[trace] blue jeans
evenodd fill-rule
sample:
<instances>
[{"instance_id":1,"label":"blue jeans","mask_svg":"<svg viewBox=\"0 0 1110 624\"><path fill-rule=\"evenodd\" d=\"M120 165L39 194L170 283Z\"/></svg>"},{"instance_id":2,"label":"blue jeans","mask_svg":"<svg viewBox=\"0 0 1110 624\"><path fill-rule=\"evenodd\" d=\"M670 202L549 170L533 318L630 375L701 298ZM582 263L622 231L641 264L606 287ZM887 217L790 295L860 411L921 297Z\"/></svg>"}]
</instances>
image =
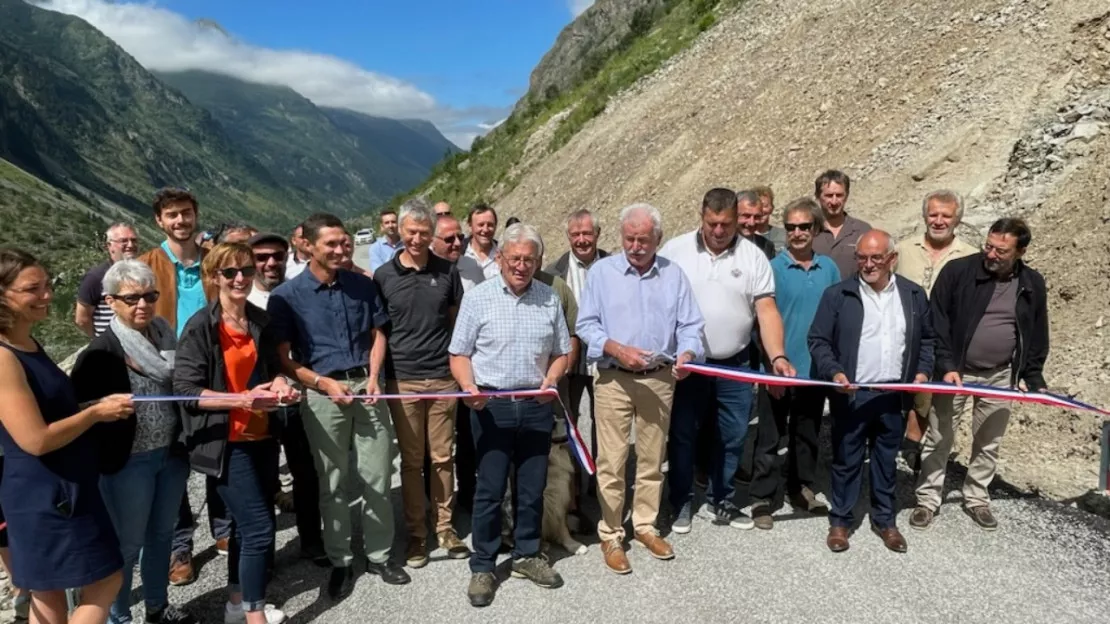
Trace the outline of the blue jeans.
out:
<instances>
[{"instance_id":1,"label":"blue jeans","mask_svg":"<svg viewBox=\"0 0 1110 624\"><path fill-rule=\"evenodd\" d=\"M244 442L229 442L227 446L227 465L223 476L217 480L216 489L230 513L233 529L229 542L228 569L229 592L242 592L243 608L247 611L264 610L270 553L275 541L274 495L273 486L277 480L278 446L273 438Z\"/></svg>"},{"instance_id":2,"label":"blue jeans","mask_svg":"<svg viewBox=\"0 0 1110 624\"><path fill-rule=\"evenodd\" d=\"M696 446L699 424L706 412L715 415L717 434L714 438L713 455L710 459L708 500L715 505L731 499L734 492L733 479L739 466L751 416L753 397L752 384L693 374L676 384L668 444L668 479L670 503L675 512L692 499ZM707 363L732 367L747 366L748 348L725 360L707 359Z\"/></svg>"},{"instance_id":3,"label":"blue jeans","mask_svg":"<svg viewBox=\"0 0 1110 624\"><path fill-rule=\"evenodd\" d=\"M492 398L482 410L469 410L477 460L477 480L472 519L472 543L474 550L470 562L471 572L493 572L501 542L501 510L511 466L515 466L514 540L513 559L536 556L540 549L543 508L543 494L546 483L547 467L554 421L551 403L541 404L532 398L515 401L507 398Z\"/></svg>"},{"instance_id":4,"label":"blue jeans","mask_svg":"<svg viewBox=\"0 0 1110 624\"><path fill-rule=\"evenodd\" d=\"M109 622L120 624L132 621L130 600L133 570L141 555L140 572L147 613L158 611L168 605L168 564L179 504L185 490L190 467L184 458L172 455L168 447L133 454L120 472L100 477L100 490L118 536L124 561L122 587L110 610Z\"/></svg>"},{"instance_id":5,"label":"blue jeans","mask_svg":"<svg viewBox=\"0 0 1110 624\"><path fill-rule=\"evenodd\" d=\"M896 502L896 459L905 430L902 399L899 393L858 390L852 398L838 393L830 395L832 453L829 525L836 527L851 527L854 522L853 510L858 500L861 489L865 447L870 447L869 465L871 490L870 522L879 529L895 528Z\"/></svg>"}]
</instances>

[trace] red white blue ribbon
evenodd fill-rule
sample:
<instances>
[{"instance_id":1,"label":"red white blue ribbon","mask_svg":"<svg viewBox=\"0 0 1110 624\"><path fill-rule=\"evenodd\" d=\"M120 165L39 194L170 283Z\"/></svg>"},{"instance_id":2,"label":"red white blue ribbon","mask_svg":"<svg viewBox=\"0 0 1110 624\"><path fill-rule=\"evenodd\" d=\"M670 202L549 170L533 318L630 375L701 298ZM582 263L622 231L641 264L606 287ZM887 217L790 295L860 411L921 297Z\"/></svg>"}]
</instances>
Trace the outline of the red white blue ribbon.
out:
<instances>
[{"instance_id":1,"label":"red white blue ribbon","mask_svg":"<svg viewBox=\"0 0 1110 624\"><path fill-rule=\"evenodd\" d=\"M959 395L963 395L1041 405L1092 412L1110 417L1110 411L1071 398L1049 393L1037 392L1023 392L1019 390L973 384L956 385L942 382L927 382L923 383L874 383L852 384L857 387L876 390ZM815 380L799 377L785 377L755 371L750 369L726 367L716 365L688 363L683 368L697 374L743 382L786 387L818 387L841 388L839 383Z\"/></svg>"}]
</instances>

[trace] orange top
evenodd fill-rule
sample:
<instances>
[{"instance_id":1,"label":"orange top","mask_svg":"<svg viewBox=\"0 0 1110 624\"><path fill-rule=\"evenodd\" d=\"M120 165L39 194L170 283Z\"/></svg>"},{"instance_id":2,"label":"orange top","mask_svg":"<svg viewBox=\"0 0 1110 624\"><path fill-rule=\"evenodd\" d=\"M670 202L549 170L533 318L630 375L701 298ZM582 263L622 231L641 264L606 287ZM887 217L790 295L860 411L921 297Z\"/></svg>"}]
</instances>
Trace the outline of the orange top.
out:
<instances>
[{"instance_id":1,"label":"orange top","mask_svg":"<svg viewBox=\"0 0 1110 624\"><path fill-rule=\"evenodd\" d=\"M258 359L258 355L255 343L250 334L239 332L222 321L219 326L219 337L225 365L225 374L228 392L237 393L250 390L249 383ZM268 437L268 417L265 411L241 409L230 409L229 428L229 441L234 442L262 439Z\"/></svg>"}]
</instances>

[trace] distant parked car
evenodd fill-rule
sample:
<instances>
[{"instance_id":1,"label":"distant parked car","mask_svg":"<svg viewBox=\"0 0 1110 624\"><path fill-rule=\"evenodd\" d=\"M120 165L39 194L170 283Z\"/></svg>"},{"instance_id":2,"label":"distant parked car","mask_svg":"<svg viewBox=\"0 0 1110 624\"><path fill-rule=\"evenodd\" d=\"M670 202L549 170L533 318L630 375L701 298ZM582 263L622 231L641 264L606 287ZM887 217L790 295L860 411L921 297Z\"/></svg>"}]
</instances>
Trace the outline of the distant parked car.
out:
<instances>
[{"instance_id":1,"label":"distant parked car","mask_svg":"<svg viewBox=\"0 0 1110 624\"><path fill-rule=\"evenodd\" d=\"M368 245L374 242L374 238L372 230L368 229L363 229L358 231L357 231L354 239L355 245Z\"/></svg>"}]
</instances>

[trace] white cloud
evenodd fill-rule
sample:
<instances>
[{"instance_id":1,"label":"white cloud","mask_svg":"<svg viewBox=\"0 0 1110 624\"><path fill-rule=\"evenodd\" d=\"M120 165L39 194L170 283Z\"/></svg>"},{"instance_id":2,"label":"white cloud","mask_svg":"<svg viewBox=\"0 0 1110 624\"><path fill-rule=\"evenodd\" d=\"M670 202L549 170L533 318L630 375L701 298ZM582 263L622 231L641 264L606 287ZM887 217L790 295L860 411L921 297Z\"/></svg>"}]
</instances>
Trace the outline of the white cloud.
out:
<instances>
[{"instance_id":1,"label":"white cloud","mask_svg":"<svg viewBox=\"0 0 1110 624\"><path fill-rule=\"evenodd\" d=\"M505 114L504 109L495 107L456 109L439 104L432 96L413 85L392 77L370 71L342 58L306 51L270 49L239 41L216 28L199 24L177 13L150 3L114 2L103 0L35 0L37 6L82 18L107 35L148 69L164 71L203 70L225 74L248 81L290 87L319 105L346 108L367 114L397 118L417 118L432 121L450 140L463 147L468 147L474 136L483 133L482 125Z\"/></svg>"},{"instance_id":2,"label":"white cloud","mask_svg":"<svg viewBox=\"0 0 1110 624\"><path fill-rule=\"evenodd\" d=\"M573 16L577 17L595 3L594 0L568 0L568 6Z\"/></svg>"}]
</instances>

